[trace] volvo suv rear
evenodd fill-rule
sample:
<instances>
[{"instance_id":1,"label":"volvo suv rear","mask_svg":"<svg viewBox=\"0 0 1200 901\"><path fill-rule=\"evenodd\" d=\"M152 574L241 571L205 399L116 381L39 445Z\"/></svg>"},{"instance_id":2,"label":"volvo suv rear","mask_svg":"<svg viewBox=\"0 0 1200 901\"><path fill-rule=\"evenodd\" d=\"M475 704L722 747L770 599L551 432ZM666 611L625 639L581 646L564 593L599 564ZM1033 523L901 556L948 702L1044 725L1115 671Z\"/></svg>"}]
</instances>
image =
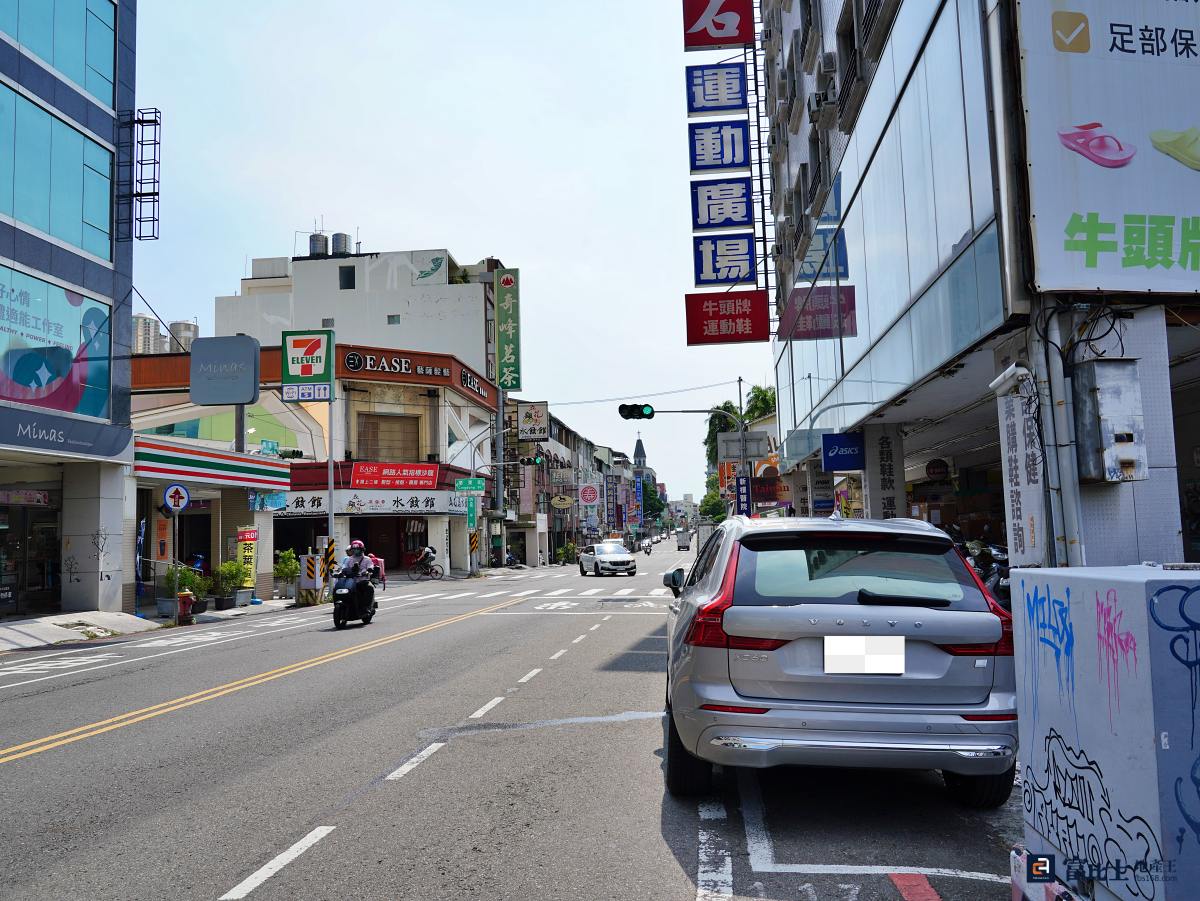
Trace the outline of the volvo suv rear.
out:
<instances>
[{"instance_id":1,"label":"volvo suv rear","mask_svg":"<svg viewBox=\"0 0 1200 901\"><path fill-rule=\"evenodd\" d=\"M665 765L667 788L674 794L701 794L710 788L712 765L762 767L793 764L940 770L949 793L970 807L999 807L1009 798L1013 784L1017 733L1011 616L987 592L945 533L921 521L816 519L755 520L739 517L727 521L707 540L689 574L677 569L663 578L676 597L670 608Z\"/></svg>"}]
</instances>

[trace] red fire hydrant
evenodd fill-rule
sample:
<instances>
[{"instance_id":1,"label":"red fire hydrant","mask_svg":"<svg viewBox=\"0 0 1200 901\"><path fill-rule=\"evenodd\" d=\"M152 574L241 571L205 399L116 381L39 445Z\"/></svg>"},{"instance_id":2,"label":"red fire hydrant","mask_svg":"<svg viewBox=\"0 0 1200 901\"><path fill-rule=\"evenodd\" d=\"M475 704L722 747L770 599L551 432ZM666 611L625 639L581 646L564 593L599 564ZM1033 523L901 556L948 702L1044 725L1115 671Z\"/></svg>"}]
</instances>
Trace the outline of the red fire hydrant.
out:
<instances>
[{"instance_id":1,"label":"red fire hydrant","mask_svg":"<svg viewBox=\"0 0 1200 901\"><path fill-rule=\"evenodd\" d=\"M193 624L192 607L194 599L193 593L189 590L185 590L177 593L177 601L178 605L177 618L177 625L188 625Z\"/></svg>"}]
</instances>

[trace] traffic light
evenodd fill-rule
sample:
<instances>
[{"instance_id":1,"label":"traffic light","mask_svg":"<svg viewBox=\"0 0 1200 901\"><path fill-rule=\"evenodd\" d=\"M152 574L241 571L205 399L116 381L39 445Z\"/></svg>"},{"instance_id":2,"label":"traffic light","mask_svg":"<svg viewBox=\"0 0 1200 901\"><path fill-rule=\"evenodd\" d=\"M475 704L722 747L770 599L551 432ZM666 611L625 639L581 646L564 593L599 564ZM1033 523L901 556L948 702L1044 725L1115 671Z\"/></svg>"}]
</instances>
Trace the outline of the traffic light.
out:
<instances>
[{"instance_id":1,"label":"traffic light","mask_svg":"<svg viewBox=\"0 0 1200 901\"><path fill-rule=\"evenodd\" d=\"M637 404L623 404L619 405L619 415L624 419L650 419L654 418L655 412L653 406L648 404L641 403Z\"/></svg>"},{"instance_id":2,"label":"traffic light","mask_svg":"<svg viewBox=\"0 0 1200 901\"><path fill-rule=\"evenodd\" d=\"M542 465L545 459L543 452L539 445L533 456L521 457L519 461L520 465L529 466L538 466Z\"/></svg>"}]
</instances>

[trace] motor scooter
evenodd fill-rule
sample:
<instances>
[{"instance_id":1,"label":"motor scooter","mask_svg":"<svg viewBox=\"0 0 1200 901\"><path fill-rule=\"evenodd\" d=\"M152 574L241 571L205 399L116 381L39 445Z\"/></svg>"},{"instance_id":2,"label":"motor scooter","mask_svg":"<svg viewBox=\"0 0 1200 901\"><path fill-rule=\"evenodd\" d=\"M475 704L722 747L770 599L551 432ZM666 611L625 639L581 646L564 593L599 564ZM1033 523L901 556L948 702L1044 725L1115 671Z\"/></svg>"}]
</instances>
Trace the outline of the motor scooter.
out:
<instances>
[{"instance_id":1,"label":"motor scooter","mask_svg":"<svg viewBox=\"0 0 1200 901\"><path fill-rule=\"evenodd\" d=\"M368 625L378 609L374 597L374 587L369 579L359 580L360 564L356 563L347 570L339 569L335 571L333 620L335 629L344 629L350 619L360 619L364 625Z\"/></svg>"}]
</instances>

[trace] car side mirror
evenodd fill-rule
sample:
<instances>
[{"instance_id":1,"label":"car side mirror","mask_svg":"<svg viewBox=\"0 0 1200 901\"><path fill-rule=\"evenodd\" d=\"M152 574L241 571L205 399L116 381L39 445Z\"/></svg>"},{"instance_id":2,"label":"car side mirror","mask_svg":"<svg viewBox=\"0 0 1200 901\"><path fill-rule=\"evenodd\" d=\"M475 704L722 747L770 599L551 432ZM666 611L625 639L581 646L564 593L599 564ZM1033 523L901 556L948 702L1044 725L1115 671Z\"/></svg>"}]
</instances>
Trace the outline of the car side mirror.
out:
<instances>
[{"instance_id":1,"label":"car side mirror","mask_svg":"<svg viewBox=\"0 0 1200 901\"><path fill-rule=\"evenodd\" d=\"M685 572L683 568L679 568L667 573L663 577L663 582L664 586L670 589L675 597L679 598L685 579Z\"/></svg>"}]
</instances>

